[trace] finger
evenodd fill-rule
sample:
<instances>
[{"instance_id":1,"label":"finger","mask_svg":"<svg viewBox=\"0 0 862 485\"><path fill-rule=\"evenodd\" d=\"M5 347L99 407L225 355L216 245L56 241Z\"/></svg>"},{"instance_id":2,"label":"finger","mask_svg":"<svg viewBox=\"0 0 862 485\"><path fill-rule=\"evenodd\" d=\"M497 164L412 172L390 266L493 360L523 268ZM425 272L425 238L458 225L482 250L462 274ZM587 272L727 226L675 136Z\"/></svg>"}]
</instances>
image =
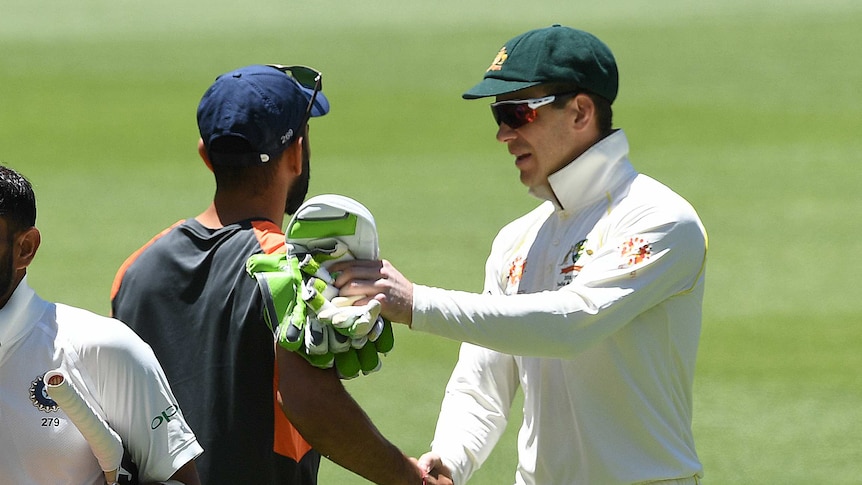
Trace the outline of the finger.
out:
<instances>
[{"instance_id":1,"label":"finger","mask_svg":"<svg viewBox=\"0 0 862 485\"><path fill-rule=\"evenodd\" d=\"M343 286L339 288L339 296L352 299L353 301L352 305L356 306L360 306L368 304L374 299L379 300L384 297L382 290L378 288L374 282L365 280L355 280L347 283Z\"/></svg>"},{"instance_id":2,"label":"finger","mask_svg":"<svg viewBox=\"0 0 862 485\"><path fill-rule=\"evenodd\" d=\"M382 278L382 263L379 261L346 261L336 266L335 264L330 270L331 274L334 278L334 285L339 288L348 282L358 280L364 280L373 281Z\"/></svg>"},{"instance_id":3,"label":"finger","mask_svg":"<svg viewBox=\"0 0 862 485\"><path fill-rule=\"evenodd\" d=\"M427 473L436 467L442 464L439 456L433 453L424 453L419 459L417 463L420 469Z\"/></svg>"},{"instance_id":4,"label":"finger","mask_svg":"<svg viewBox=\"0 0 862 485\"><path fill-rule=\"evenodd\" d=\"M383 263L379 260L369 260L355 259L353 260L344 260L335 262L331 265L329 267L330 272L339 271L344 271L356 268L379 268Z\"/></svg>"}]
</instances>

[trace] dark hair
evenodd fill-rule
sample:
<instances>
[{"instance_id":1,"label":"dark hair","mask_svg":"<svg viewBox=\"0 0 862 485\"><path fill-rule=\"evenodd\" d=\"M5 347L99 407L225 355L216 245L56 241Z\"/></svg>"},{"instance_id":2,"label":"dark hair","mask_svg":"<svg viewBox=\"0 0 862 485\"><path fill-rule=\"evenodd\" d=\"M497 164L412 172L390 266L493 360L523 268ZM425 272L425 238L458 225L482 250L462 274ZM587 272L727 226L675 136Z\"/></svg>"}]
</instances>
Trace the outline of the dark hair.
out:
<instances>
[{"instance_id":1,"label":"dark hair","mask_svg":"<svg viewBox=\"0 0 862 485\"><path fill-rule=\"evenodd\" d=\"M13 169L0 165L0 216L7 219L9 226L10 233L35 226L36 216L36 206L35 195L31 183L24 177Z\"/></svg>"},{"instance_id":2,"label":"dark hair","mask_svg":"<svg viewBox=\"0 0 862 485\"><path fill-rule=\"evenodd\" d=\"M576 94L583 93L590 97L596 109L597 126L600 133L600 139L608 135L613 131L613 113L610 101L602 96L579 87L573 84L559 83L551 83L545 86L547 94L571 94L571 96L562 96L555 100L552 105L558 108L562 108L570 98Z\"/></svg>"},{"instance_id":3,"label":"dark hair","mask_svg":"<svg viewBox=\"0 0 862 485\"><path fill-rule=\"evenodd\" d=\"M220 163L213 162L212 166L218 188L225 190L251 190L253 194L257 190L266 187L271 183L275 171L281 157L281 154L265 163L245 167L243 162L252 153L256 154L247 140L234 136L224 136L214 140L209 148L210 153L218 151ZM236 156L236 163L231 163L231 156Z\"/></svg>"},{"instance_id":4,"label":"dark hair","mask_svg":"<svg viewBox=\"0 0 862 485\"><path fill-rule=\"evenodd\" d=\"M585 93L591 98L596 108L597 125L600 132L600 137L603 138L608 135L613 131L613 113L610 101L603 96L590 92Z\"/></svg>"}]
</instances>

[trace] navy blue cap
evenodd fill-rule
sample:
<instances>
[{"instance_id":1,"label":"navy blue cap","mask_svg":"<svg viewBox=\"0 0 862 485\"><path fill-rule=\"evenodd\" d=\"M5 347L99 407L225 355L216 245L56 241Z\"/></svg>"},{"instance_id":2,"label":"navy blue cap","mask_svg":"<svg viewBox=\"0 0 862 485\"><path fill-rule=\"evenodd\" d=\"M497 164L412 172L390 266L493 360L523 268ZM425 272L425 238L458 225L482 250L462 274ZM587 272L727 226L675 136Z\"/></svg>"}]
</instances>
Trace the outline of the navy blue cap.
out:
<instances>
[{"instance_id":1,"label":"navy blue cap","mask_svg":"<svg viewBox=\"0 0 862 485\"><path fill-rule=\"evenodd\" d=\"M262 65L251 65L220 75L202 97L197 112L197 117L200 134L212 163L216 165L227 163L244 166L248 166L265 163L278 157L287 146L301 134L303 119L314 90L300 85L296 80L274 67ZM236 137L246 140L253 151L238 157L236 153L227 156L211 150L212 143L219 138L227 136ZM322 92L317 92L310 116L321 116L329 112L329 102Z\"/></svg>"}]
</instances>

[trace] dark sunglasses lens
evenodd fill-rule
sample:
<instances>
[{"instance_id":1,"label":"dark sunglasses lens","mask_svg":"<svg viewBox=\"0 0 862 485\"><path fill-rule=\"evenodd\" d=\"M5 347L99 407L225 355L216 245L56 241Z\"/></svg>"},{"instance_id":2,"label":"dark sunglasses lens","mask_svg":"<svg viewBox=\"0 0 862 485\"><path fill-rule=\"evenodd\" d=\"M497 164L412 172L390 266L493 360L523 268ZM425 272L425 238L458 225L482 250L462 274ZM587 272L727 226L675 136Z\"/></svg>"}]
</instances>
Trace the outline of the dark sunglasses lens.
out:
<instances>
[{"instance_id":1,"label":"dark sunglasses lens","mask_svg":"<svg viewBox=\"0 0 862 485\"><path fill-rule=\"evenodd\" d=\"M535 120L536 116L536 111L525 104L500 104L502 105L492 106L492 111L494 118L498 125L504 123L511 128L516 129Z\"/></svg>"},{"instance_id":2,"label":"dark sunglasses lens","mask_svg":"<svg viewBox=\"0 0 862 485\"><path fill-rule=\"evenodd\" d=\"M300 66L291 68L291 75L304 87L311 89L317 88L319 73L311 69Z\"/></svg>"},{"instance_id":3,"label":"dark sunglasses lens","mask_svg":"<svg viewBox=\"0 0 862 485\"><path fill-rule=\"evenodd\" d=\"M321 74L313 69L303 66L284 66L273 64L269 65L275 68L286 74L296 80L299 84L308 89L317 90L322 89L322 83Z\"/></svg>"}]
</instances>

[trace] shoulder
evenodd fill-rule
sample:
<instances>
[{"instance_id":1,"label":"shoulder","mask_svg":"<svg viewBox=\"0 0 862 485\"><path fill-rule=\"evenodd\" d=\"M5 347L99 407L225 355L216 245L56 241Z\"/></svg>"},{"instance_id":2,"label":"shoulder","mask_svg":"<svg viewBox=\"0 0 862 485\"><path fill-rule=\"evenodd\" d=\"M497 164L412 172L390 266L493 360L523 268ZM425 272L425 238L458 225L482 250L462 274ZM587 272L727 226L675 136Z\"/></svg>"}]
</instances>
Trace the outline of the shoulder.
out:
<instances>
[{"instance_id":1,"label":"shoulder","mask_svg":"<svg viewBox=\"0 0 862 485\"><path fill-rule=\"evenodd\" d=\"M616 218L627 224L647 223L648 225L665 224L690 224L698 226L702 226L699 216L691 203L678 193L664 184L646 175L639 174L631 185L628 193L611 212L611 216Z\"/></svg>"},{"instance_id":2,"label":"shoulder","mask_svg":"<svg viewBox=\"0 0 862 485\"><path fill-rule=\"evenodd\" d=\"M82 360L86 361L125 360L140 360L145 361L151 358L153 350L135 332L122 322L116 319L99 315L88 310L59 303L56 306L56 317L58 337L71 345Z\"/></svg>"},{"instance_id":3,"label":"shoulder","mask_svg":"<svg viewBox=\"0 0 862 485\"><path fill-rule=\"evenodd\" d=\"M126 274L130 272L132 267L136 264L149 249L167 239L167 235L175 231L180 226L187 222L182 220L175 223L154 236L146 243L134 252L123 262L115 275L112 285L111 292L111 300L115 297Z\"/></svg>"},{"instance_id":4,"label":"shoulder","mask_svg":"<svg viewBox=\"0 0 862 485\"><path fill-rule=\"evenodd\" d=\"M610 212L598 226L604 235L603 240L616 243L634 237L650 241L655 251L663 249L675 249L677 254L688 253L696 263L701 260L707 245L707 235L706 230L695 209L685 198L664 184L646 175L639 174L632 184L627 195Z\"/></svg>"},{"instance_id":5,"label":"shoulder","mask_svg":"<svg viewBox=\"0 0 862 485\"><path fill-rule=\"evenodd\" d=\"M534 209L503 226L497 234L494 244L504 244L517 243L520 237L537 231L548 217L554 212L554 205L549 201L545 201Z\"/></svg>"},{"instance_id":6,"label":"shoulder","mask_svg":"<svg viewBox=\"0 0 862 485\"><path fill-rule=\"evenodd\" d=\"M284 250L285 246L285 236L280 227L268 220L257 220L252 222L252 227L257 241L264 253L270 254Z\"/></svg>"}]
</instances>

